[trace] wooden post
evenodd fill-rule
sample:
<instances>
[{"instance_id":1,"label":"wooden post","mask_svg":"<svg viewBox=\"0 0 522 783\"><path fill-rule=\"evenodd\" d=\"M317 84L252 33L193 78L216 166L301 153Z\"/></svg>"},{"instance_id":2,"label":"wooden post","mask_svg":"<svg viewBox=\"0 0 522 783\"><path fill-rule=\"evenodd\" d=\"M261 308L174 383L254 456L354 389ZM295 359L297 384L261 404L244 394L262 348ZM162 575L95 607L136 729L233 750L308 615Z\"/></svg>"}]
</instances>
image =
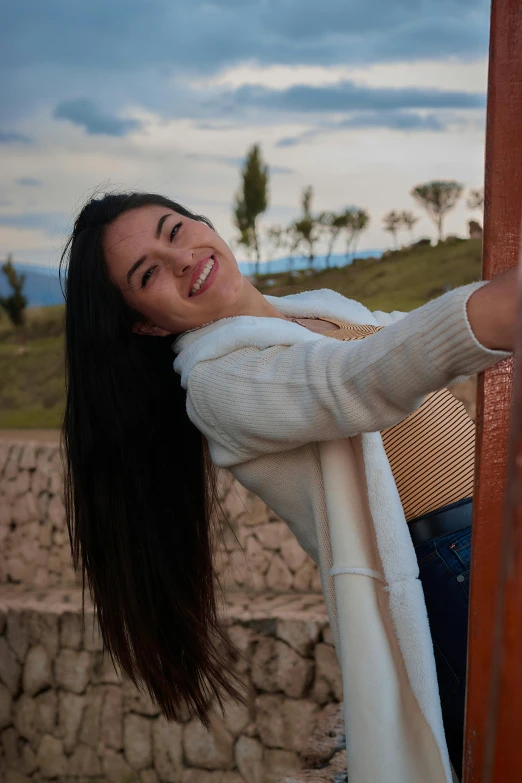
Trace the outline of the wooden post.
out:
<instances>
[{"instance_id":1,"label":"wooden post","mask_svg":"<svg viewBox=\"0 0 522 783\"><path fill-rule=\"evenodd\" d=\"M466 721L464 760L464 783L486 783L487 766L491 771L495 754L492 744L486 749L492 706L496 702L503 711L509 704L491 693L496 605L501 574L504 567L501 555L502 526L505 506L506 469L513 362L508 359L480 376L477 405L477 447L474 503L469 631ZM518 262L521 235L522 177L522 4L520 0L492 0L487 115L483 278L489 279ZM513 721L513 729L522 723L522 714L505 714L498 721L498 728L504 719ZM517 774L508 775L502 781L522 780L522 772L519 767ZM513 594L505 607L512 623ZM509 633L509 626L503 626L503 632ZM519 729L520 742L522 746L522 733ZM517 586L510 582L510 590Z\"/></svg>"}]
</instances>

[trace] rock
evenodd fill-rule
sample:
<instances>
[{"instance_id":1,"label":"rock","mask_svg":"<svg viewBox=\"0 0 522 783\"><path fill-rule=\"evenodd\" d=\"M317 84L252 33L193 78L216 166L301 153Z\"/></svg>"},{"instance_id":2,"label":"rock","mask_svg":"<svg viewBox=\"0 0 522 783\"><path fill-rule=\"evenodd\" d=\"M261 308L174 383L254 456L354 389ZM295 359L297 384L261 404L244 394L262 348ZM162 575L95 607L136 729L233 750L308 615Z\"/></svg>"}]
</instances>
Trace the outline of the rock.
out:
<instances>
[{"instance_id":1,"label":"rock","mask_svg":"<svg viewBox=\"0 0 522 783\"><path fill-rule=\"evenodd\" d=\"M12 707L12 697L8 688L4 685L0 683L0 729L3 729L11 723Z\"/></svg>"},{"instance_id":2,"label":"rock","mask_svg":"<svg viewBox=\"0 0 522 783\"><path fill-rule=\"evenodd\" d=\"M62 498L58 495L54 495L50 498L47 510L47 515L53 526L59 529L63 528L65 525L65 510Z\"/></svg>"},{"instance_id":3,"label":"rock","mask_svg":"<svg viewBox=\"0 0 522 783\"><path fill-rule=\"evenodd\" d=\"M29 695L34 695L52 684L52 678L51 661L45 648L41 645L37 645L30 648L25 661L23 672L23 691Z\"/></svg>"},{"instance_id":4,"label":"rock","mask_svg":"<svg viewBox=\"0 0 522 783\"><path fill-rule=\"evenodd\" d=\"M316 727L309 740L305 749L301 754L301 759L305 769L318 769L326 766L336 753L347 748L344 730L344 721L342 704L328 704L321 713L318 719Z\"/></svg>"},{"instance_id":5,"label":"rock","mask_svg":"<svg viewBox=\"0 0 522 783\"><path fill-rule=\"evenodd\" d=\"M225 702L225 713L224 722L225 726L235 737L242 733L243 731L249 723L251 718L250 711L248 707L233 699L227 699Z\"/></svg>"},{"instance_id":6,"label":"rock","mask_svg":"<svg viewBox=\"0 0 522 783\"><path fill-rule=\"evenodd\" d=\"M121 674L116 669L110 658L109 654L98 652L94 654L94 661L91 678L92 682L97 684L102 683L108 683L121 685L123 678Z\"/></svg>"},{"instance_id":7,"label":"rock","mask_svg":"<svg viewBox=\"0 0 522 783\"><path fill-rule=\"evenodd\" d=\"M262 741L266 746L299 752L303 750L316 724L319 708L315 703L304 699L297 700L285 698L279 695L266 695L258 696L258 706L257 721L259 733Z\"/></svg>"},{"instance_id":8,"label":"rock","mask_svg":"<svg viewBox=\"0 0 522 783\"><path fill-rule=\"evenodd\" d=\"M24 444L22 452L20 456L19 467L26 470L31 470L36 468L36 457L37 441L29 441Z\"/></svg>"},{"instance_id":9,"label":"rock","mask_svg":"<svg viewBox=\"0 0 522 783\"><path fill-rule=\"evenodd\" d=\"M25 775L13 768L6 769L4 783L31 783L31 779Z\"/></svg>"},{"instance_id":10,"label":"rock","mask_svg":"<svg viewBox=\"0 0 522 783\"><path fill-rule=\"evenodd\" d=\"M45 613L35 609L27 612L27 623L29 630L31 639L33 644L41 644L46 650L52 661L58 653L59 645L59 638L58 615L51 612Z\"/></svg>"},{"instance_id":11,"label":"rock","mask_svg":"<svg viewBox=\"0 0 522 783\"><path fill-rule=\"evenodd\" d=\"M67 771L67 760L64 754L62 742L58 739L47 734L42 737L37 754L37 762L40 769L40 775L45 778L59 777L65 775Z\"/></svg>"},{"instance_id":12,"label":"rock","mask_svg":"<svg viewBox=\"0 0 522 783\"><path fill-rule=\"evenodd\" d=\"M15 727L20 735L32 742L36 741L38 734L38 730L36 724L36 704L33 699L24 694L14 703L13 716L13 722Z\"/></svg>"},{"instance_id":13,"label":"rock","mask_svg":"<svg viewBox=\"0 0 522 783\"><path fill-rule=\"evenodd\" d=\"M55 680L58 685L74 693L79 694L84 692L89 680L91 661L90 654L86 651L75 651L67 649L62 649L56 658L55 665Z\"/></svg>"},{"instance_id":14,"label":"rock","mask_svg":"<svg viewBox=\"0 0 522 783\"><path fill-rule=\"evenodd\" d=\"M147 718L131 713L124 716L123 731L123 739L124 743L125 757L132 768L139 770L151 766L152 762L151 727L151 721Z\"/></svg>"},{"instance_id":15,"label":"rock","mask_svg":"<svg viewBox=\"0 0 522 783\"><path fill-rule=\"evenodd\" d=\"M100 761L96 753L93 748L85 745L78 745L71 756L68 761L68 774L75 777L88 777L102 775L102 769Z\"/></svg>"},{"instance_id":16,"label":"rock","mask_svg":"<svg viewBox=\"0 0 522 783\"><path fill-rule=\"evenodd\" d=\"M111 685L105 688L105 696L101 712L101 721L100 725L101 737L104 744L113 748L119 751L123 746L122 723L122 691L121 687Z\"/></svg>"},{"instance_id":17,"label":"rock","mask_svg":"<svg viewBox=\"0 0 522 783\"><path fill-rule=\"evenodd\" d=\"M29 636L27 627L25 621L24 615L20 612L9 610L7 617L7 634L6 634L8 645L15 654L20 662L24 661L27 651L29 643Z\"/></svg>"},{"instance_id":18,"label":"rock","mask_svg":"<svg viewBox=\"0 0 522 783\"><path fill-rule=\"evenodd\" d=\"M144 690L140 690L126 677L123 682L123 688L124 706L125 712L131 711L136 713L153 717L159 715L161 711L158 705L153 702L148 692Z\"/></svg>"},{"instance_id":19,"label":"rock","mask_svg":"<svg viewBox=\"0 0 522 783\"><path fill-rule=\"evenodd\" d=\"M214 714L211 718L211 729L210 733L198 720L193 720L185 726L183 742L187 763L191 766L197 766L206 769L225 769L230 768L234 765L233 752L233 737L224 726L221 720Z\"/></svg>"},{"instance_id":20,"label":"rock","mask_svg":"<svg viewBox=\"0 0 522 783\"><path fill-rule=\"evenodd\" d=\"M22 450L21 444L13 443L9 455L6 461L3 478L8 481L15 479L18 473L19 465L19 460Z\"/></svg>"},{"instance_id":21,"label":"rock","mask_svg":"<svg viewBox=\"0 0 522 783\"><path fill-rule=\"evenodd\" d=\"M267 588L276 592L285 592L291 589L293 578L292 573L286 564L278 554L274 554L271 558L269 567L265 576L266 580Z\"/></svg>"},{"instance_id":22,"label":"rock","mask_svg":"<svg viewBox=\"0 0 522 783\"><path fill-rule=\"evenodd\" d=\"M57 697L56 690L49 690L42 693L34 699L36 706L35 723L38 729L43 733L53 734L56 726L57 704Z\"/></svg>"},{"instance_id":23,"label":"rock","mask_svg":"<svg viewBox=\"0 0 522 783\"><path fill-rule=\"evenodd\" d=\"M162 783L176 783L179 781L183 764L182 736L183 730L181 725L171 721L167 721L162 717L153 722L152 733L154 766Z\"/></svg>"},{"instance_id":24,"label":"rock","mask_svg":"<svg viewBox=\"0 0 522 783\"><path fill-rule=\"evenodd\" d=\"M122 753L117 753L107 748L102 755L102 766L104 775L110 783L120 783L135 780L134 773L132 769L125 759Z\"/></svg>"},{"instance_id":25,"label":"rock","mask_svg":"<svg viewBox=\"0 0 522 783\"><path fill-rule=\"evenodd\" d=\"M286 619L278 619L276 633L278 638L286 642L300 655L307 656L311 654L314 646L318 641L320 633L320 626L318 622Z\"/></svg>"},{"instance_id":26,"label":"rock","mask_svg":"<svg viewBox=\"0 0 522 783\"><path fill-rule=\"evenodd\" d=\"M263 783L263 748L261 744L257 739L241 736L237 741L235 747L235 758L238 769L243 778L250 783Z\"/></svg>"},{"instance_id":27,"label":"rock","mask_svg":"<svg viewBox=\"0 0 522 783\"><path fill-rule=\"evenodd\" d=\"M280 549L284 541L290 538L291 533L285 522L272 522L256 526L254 532L260 543L263 548L270 549L276 551Z\"/></svg>"},{"instance_id":28,"label":"rock","mask_svg":"<svg viewBox=\"0 0 522 783\"><path fill-rule=\"evenodd\" d=\"M236 672L241 673L246 673L250 668L253 647L254 635L253 631L240 625L232 625L228 630L228 634L232 642L241 654L235 665Z\"/></svg>"},{"instance_id":29,"label":"rock","mask_svg":"<svg viewBox=\"0 0 522 783\"><path fill-rule=\"evenodd\" d=\"M7 763L12 766L19 767L21 756L20 757L19 738L17 731L12 726L3 731L1 736L3 752Z\"/></svg>"},{"instance_id":30,"label":"rock","mask_svg":"<svg viewBox=\"0 0 522 783\"><path fill-rule=\"evenodd\" d=\"M299 544L294 536L293 536L281 544L281 554L284 561L294 573L309 559L306 553Z\"/></svg>"},{"instance_id":31,"label":"rock","mask_svg":"<svg viewBox=\"0 0 522 783\"><path fill-rule=\"evenodd\" d=\"M64 748L69 753L77 743L77 737L82 717L85 704L85 697L76 695L65 691L59 691L58 711L59 719L59 734L63 739Z\"/></svg>"},{"instance_id":32,"label":"rock","mask_svg":"<svg viewBox=\"0 0 522 783\"><path fill-rule=\"evenodd\" d=\"M160 783L159 779L154 769L147 769L142 771L140 775L140 779L141 783Z\"/></svg>"},{"instance_id":33,"label":"rock","mask_svg":"<svg viewBox=\"0 0 522 783\"><path fill-rule=\"evenodd\" d=\"M32 749L29 744L25 744L22 749L21 755L22 759L22 767L24 774L31 775L37 768L37 762L36 753Z\"/></svg>"},{"instance_id":34,"label":"rock","mask_svg":"<svg viewBox=\"0 0 522 783\"><path fill-rule=\"evenodd\" d=\"M259 690L271 692L283 691L287 695L298 698L304 694L312 678L312 663L298 655L292 648L280 641L270 638L266 638L259 641L252 662L252 681Z\"/></svg>"},{"instance_id":35,"label":"rock","mask_svg":"<svg viewBox=\"0 0 522 783\"><path fill-rule=\"evenodd\" d=\"M266 749L264 759L264 767L267 778L277 778L281 776L285 776L296 772L300 767L299 759L296 753L289 751L274 749Z\"/></svg>"},{"instance_id":36,"label":"rock","mask_svg":"<svg viewBox=\"0 0 522 783\"><path fill-rule=\"evenodd\" d=\"M334 642L333 635L331 629L329 625L326 625L323 629L322 635L322 639L325 643L329 645L334 646Z\"/></svg>"},{"instance_id":37,"label":"rock","mask_svg":"<svg viewBox=\"0 0 522 783\"><path fill-rule=\"evenodd\" d=\"M316 670L313 691L314 698L319 704L324 704L332 700L332 697L338 701L342 700L343 696L341 672L334 647L323 643L316 644L315 652Z\"/></svg>"},{"instance_id":38,"label":"rock","mask_svg":"<svg viewBox=\"0 0 522 783\"><path fill-rule=\"evenodd\" d=\"M79 738L82 743L96 748L100 738L100 716L103 699L105 694L102 687L90 686L85 695L85 706L81 724Z\"/></svg>"},{"instance_id":39,"label":"rock","mask_svg":"<svg viewBox=\"0 0 522 783\"><path fill-rule=\"evenodd\" d=\"M60 646L66 648L77 650L81 648L82 632L81 615L76 612L64 612L60 620Z\"/></svg>"}]
</instances>

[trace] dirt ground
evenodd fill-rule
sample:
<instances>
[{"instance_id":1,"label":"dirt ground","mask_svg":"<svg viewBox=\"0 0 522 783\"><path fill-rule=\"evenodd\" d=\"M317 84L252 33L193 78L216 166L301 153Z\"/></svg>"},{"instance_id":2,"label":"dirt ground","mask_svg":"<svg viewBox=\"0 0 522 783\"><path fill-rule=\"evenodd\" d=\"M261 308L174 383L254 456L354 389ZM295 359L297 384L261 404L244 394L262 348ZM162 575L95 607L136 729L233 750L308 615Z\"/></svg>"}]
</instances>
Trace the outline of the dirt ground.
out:
<instances>
[{"instance_id":1,"label":"dirt ground","mask_svg":"<svg viewBox=\"0 0 522 783\"><path fill-rule=\"evenodd\" d=\"M59 443L60 437L60 429L0 429L0 440L13 440L26 442L29 441L35 441L41 443Z\"/></svg>"}]
</instances>

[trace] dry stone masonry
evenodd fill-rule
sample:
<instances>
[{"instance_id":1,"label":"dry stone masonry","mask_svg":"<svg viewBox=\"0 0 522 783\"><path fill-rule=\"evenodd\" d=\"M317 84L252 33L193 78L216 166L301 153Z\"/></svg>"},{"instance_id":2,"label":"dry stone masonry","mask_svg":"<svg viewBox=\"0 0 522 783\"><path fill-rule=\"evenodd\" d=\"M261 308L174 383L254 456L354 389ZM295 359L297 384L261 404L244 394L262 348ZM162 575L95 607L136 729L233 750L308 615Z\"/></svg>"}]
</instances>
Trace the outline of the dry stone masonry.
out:
<instances>
[{"instance_id":1,"label":"dry stone masonry","mask_svg":"<svg viewBox=\"0 0 522 783\"><path fill-rule=\"evenodd\" d=\"M103 647L87 594L85 627L81 624L81 585L72 568L64 510L62 469L58 444L0 440L0 780L6 783L42 783L50 779L64 783L270 783L280 780L308 780L309 772L297 772L302 766L310 768L308 739L326 722L341 698L341 680L315 565L299 547L286 525L256 497L239 486L226 471L220 472L219 496L227 523L215 549L220 582L226 587L221 619L242 654L235 665L244 685L248 705L227 703L224 717L215 706L209 733L199 721L167 722L148 696L115 670Z\"/></svg>"}]
</instances>

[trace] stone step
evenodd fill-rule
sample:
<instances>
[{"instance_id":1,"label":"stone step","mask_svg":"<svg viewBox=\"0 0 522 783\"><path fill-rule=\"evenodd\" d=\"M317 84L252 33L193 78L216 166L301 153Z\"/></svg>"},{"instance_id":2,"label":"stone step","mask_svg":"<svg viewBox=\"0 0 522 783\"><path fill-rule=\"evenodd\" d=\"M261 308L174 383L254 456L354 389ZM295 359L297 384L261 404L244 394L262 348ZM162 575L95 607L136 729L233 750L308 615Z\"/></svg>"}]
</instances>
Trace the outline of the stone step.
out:
<instances>
[{"instance_id":1,"label":"stone step","mask_svg":"<svg viewBox=\"0 0 522 783\"><path fill-rule=\"evenodd\" d=\"M86 596L86 624L81 632L81 589L74 585L44 589L23 585L0 585L0 779L9 783L41 783L51 777L60 783L97 781L155 783L273 783L286 775L296 775L302 766L311 764L308 740L321 720L331 719L332 705L341 701L341 679L322 596L311 593L260 593L249 596L243 592L228 592L220 615L241 655L234 667L244 683L248 705L227 702L224 717L213 708L211 733L207 732L198 720L188 718L181 723L165 722L152 700L114 669L103 647L96 623L92 631L93 610Z\"/></svg>"}]
</instances>

